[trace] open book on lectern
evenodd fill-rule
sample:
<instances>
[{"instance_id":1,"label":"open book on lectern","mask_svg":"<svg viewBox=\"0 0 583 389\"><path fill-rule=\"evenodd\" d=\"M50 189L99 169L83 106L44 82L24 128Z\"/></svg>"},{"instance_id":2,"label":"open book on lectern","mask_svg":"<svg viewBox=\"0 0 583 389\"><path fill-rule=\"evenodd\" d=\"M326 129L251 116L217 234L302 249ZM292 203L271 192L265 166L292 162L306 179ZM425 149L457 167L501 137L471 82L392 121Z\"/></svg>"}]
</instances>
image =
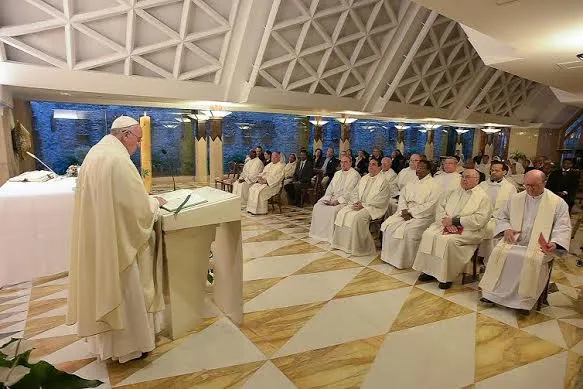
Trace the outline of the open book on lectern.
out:
<instances>
[{"instance_id":1,"label":"open book on lectern","mask_svg":"<svg viewBox=\"0 0 583 389\"><path fill-rule=\"evenodd\" d=\"M194 207L200 204L206 203L208 201L197 194L192 190L186 189L178 190L155 195L158 197L164 198L167 202L162 208L170 212L177 213L182 210Z\"/></svg>"}]
</instances>

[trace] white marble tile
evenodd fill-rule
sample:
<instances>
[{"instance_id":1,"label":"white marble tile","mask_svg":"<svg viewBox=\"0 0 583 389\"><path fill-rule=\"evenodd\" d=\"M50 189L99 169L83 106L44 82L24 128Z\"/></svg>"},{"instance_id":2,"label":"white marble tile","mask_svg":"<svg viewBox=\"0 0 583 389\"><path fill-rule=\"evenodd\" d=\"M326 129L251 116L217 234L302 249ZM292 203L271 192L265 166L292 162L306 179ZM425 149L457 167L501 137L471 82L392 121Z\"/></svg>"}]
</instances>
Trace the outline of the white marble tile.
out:
<instances>
[{"instance_id":1,"label":"white marble tile","mask_svg":"<svg viewBox=\"0 0 583 389\"><path fill-rule=\"evenodd\" d=\"M43 284L40 286L47 286L64 285L68 285L69 279L68 275L67 277L60 278Z\"/></svg>"},{"instance_id":2,"label":"white marble tile","mask_svg":"<svg viewBox=\"0 0 583 389\"><path fill-rule=\"evenodd\" d=\"M366 266L370 264L377 257L378 253L379 252L374 252L376 253L366 256L349 256L348 259L359 264L363 266Z\"/></svg>"},{"instance_id":3,"label":"white marble tile","mask_svg":"<svg viewBox=\"0 0 583 389\"><path fill-rule=\"evenodd\" d=\"M568 348L557 320L551 320L544 322L527 327L521 329L527 332L539 337L566 349Z\"/></svg>"},{"instance_id":4,"label":"white marble tile","mask_svg":"<svg viewBox=\"0 0 583 389\"><path fill-rule=\"evenodd\" d=\"M9 336L3 337L5 338L0 338L0 345L4 345L5 344L13 338L23 338L24 336L24 331L19 331L21 332L18 332Z\"/></svg>"},{"instance_id":5,"label":"white marble tile","mask_svg":"<svg viewBox=\"0 0 583 389\"><path fill-rule=\"evenodd\" d=\"M566 278L567 278L573 287L578 287L583 285L583 276L579 276L567 273L565 273Z\"/></svg>"},{"instance_id":6,"label":"white marble tile","mask_svg":"<svg viewBox=\"0 0 583 389\"><path fill-rule=\"evenodd\" d=\"M330 300L337 293L361 271L361 268L349 269L290 276L284 279L266 291L245 304L244 308L244 312L250 312L318 302Z\"/></svg>"},{"instance_id":7,"label":"white marble tile","mask_svg":"<svg viewBox=\"0 0 583 389\"><path fill-rule=\"evenodd\" d=\"M515 311L513 309L497 306L490 308L480 311L480 313L516 328L518 328L518 324Z\"/></svg>"},{"instance_id":8,"label":"white marble tile","mask_svg":"<svg viewBox=\"0 0 583 389\"><path fill-rule=\"evenodd\" d=\"M119 384L125 385L196 372L203 370L208 370L265 360L266 358L248 338L244 336L238 328L227 319L223 318L199 333L190 335L178 346L160 357L144 368L135 373Z\"/></svg>"},{"instance_id":9,"label":"white marble tile","mask_svg":"<svg viewBox=\"0 0 583 389\"><path fill-rule=\"evenodd\" d=\"M542 308L540 312L541 312L545 314L554 318L562 318L564 317L576 315L578 313L574 310L560 307L550 306L546 306Z\"/></svg>"},{"instance_id":10,"label":"white marble tile","mask_svg":"<svg viewBox=\"0 0 583 389\"><path fill-rule=\"evenodd\" d=\"M312 262L323 255L320 253L312 253L310 254L298 254L260 258L247 262L243 266L243 275L244 281L281 277L285 277L294 273Z\"/></svg>"},{"instance_id":11,"label":"white marble tile","mask_svg":"<svg viewBox=\"0 0 583 389\"><path fill-rule=\"evenodd\" d=\"M298 389L275 365L269 361L263 366L248 379L242 387L241 389Z\"/></svg>"},{"instance_id":12,"label":"white marble tile","mask_svg":"<svg viewBox=\"0 0 583 389\"><path fill-rule=\"evenodd\" d=\"M16 322L10 326L6 327L1 330L0 331L1 332L3 333L24 331L24 330L26 326L26 320L23 320Z\"/></svg>"},{"instance_id":13,"label":"white marble tile","mask_svg":"<svg viewBox=\"0 0 583 389\"><path fill-rule=\"evenodd\" d=\"M392 273L396 271L396 268L388 264L381 264L377 265L373 265L371 266L369 265L368 267L375 270L387 275L392 275Z\"/></svg>"},{"instance_id":14,"label":"white marble tile","mask_svg":"<svg viewBox=\"0 0 583 389\"><path fill-rule=\"evenodd\" d=\"M13 313L17 313L25 311L27 312L29 304L27 299L27 302L23 304L18 305L9 309L2 311L1 314Z\"/></svg>"},{"instance_id":15,"label":"white marble tile","mask_svg":"<svg viewBox=\"0 0 583 389\"><path fill-rule=\"evenodd\" d=\"M106 363L102 361L97 360L93 362L76 371L75 374L83 378L93 380L99 380L105 383L96 389L110 389L111 387Z\"/></svg>"},{"instance_id":16,"label":"white marble tile","mask_svg":"<svg viewBox=\"0 0 583 389\"><path fill-rule=\"evenodd\" d=\"M264 257L268 253L282 247L291 244L296 240L278 240L276 241L254 242L247 243L243 243L243 257L244 259Z\"/></svg>"},{"instance_id":17,"label":"white marble tile","mask_svg":"<svg viewBox=\"0 0 583 389\"><path fill-rule=\"evenodd\" d=\"M573 325L580 328L583 328L583 319L569 319L564 318L559 320Z\"/></svg>"},{"instance_id":18,"label":"white marble tile","mask_svg":"<svg viewBox=\"0 0 583 389\"><path fill-rule=\"evenodd\" d=\"M580 342L572 348L571 347L571 351L578 353L579 355L583 355L583 341Z\"/></svg>"},{"instance_id":19,"label":"white marble tile","mask_svg":"<svg viewBox=\"0 0 583 389\"><path fill-rule=\"evenodd\" d=\"M276 353L274 357L280 357L339 344L372 337L387 333L398 315L403 304L410 292L411 286L398 289L367 294L345 298L332 300L318 312L318 314L309 321Z\"/></svg>"},{"instance_id":20,"label":"white marble tile","mask_svg":"<svg viewBox=\"0 0 583 389\"><path fill-rule=\"evenodd\" d=\"M438 282L436 281L432 281L430 282L417 284L416 287L433 294L439 296L443 297L445 295L446 291L439 288L438 286Z\"/></svg>"},{"instance_id":21,"label":"white marble tile","mask_svg":"<svg viewBox=\"0 0 583 389\"><path fill-rule=\"evenodd\" d=\"M13 298L25 296L29 296L31 293L31 289L26 289L22 290L16 290L12 292L2 295L2 298Z\"/></svg>"},{"instance_id":22,"label":"white marble tile","mask_svg":"<svg viewBox=\"0 0 583 389\"><path fill-rule=\"evenodd\" d=\"M472 291L453 294L454 295L445 296L446 299L455 303L461 305L474 311L477 311L478 302L480 298L480 292L473 290Z\"/></svg>"},{"instance_id":23,"label":"white marble tile","mask_svg":"<svg viewBox=\"0 0 583 389\"><path fill-rule=\"evenodd\" d=\"M0 319L0 324L19 321L26 320L28 316L28 311L24 311L15 313L1 320Z\"/></svg>"},{"instance_id":24,"label":"white marble tile","mask_svg":"<svg viewBox=\"0 0 583 389\"><path fill-rule=\"evenodd\" d=\"M22 295L15 298L14 298L4 302L3 305L20 304L24 304L29 302L29 295ZM3 311L2 313L9 312L7 311Z\"/></svg>"},{"instance_id":25,"label":"white marble tile","mask_svg":"<svg viewBox=\"0 0 583 389\"><path fill-rule=\"evenodd\" d=\"M63 336L73 335L77 333L77 329L76 325L69 326L64 324L41 333L29 339L32 340L39 339L43 339L52 337Z\"/></svg>"},{"instance_id":26,"label":"white marble tile","mask_svg":"<svg viewBox=\"0 0 583 389\"><path fill-rule=\"evenodd\" d=\"M503 388L522 389L551 389L562 388L564 385L564 380L567 364L568 352L564 352L552 356L517 368L479 382L475 384L475 389L499 389Z\"/></svg>"},{"instance_id":27,"label":"white marble tile","mask_svg":"<svg viewBox=\"0 0 583 389\"><path fill-rule=\"evenodd\" d=\"M41 301L54 299L61 298L68 298L68 290L66 289L43 297L35 300L33 301Z\"/></svg>"},{"instance_id":28,"label":"white marble tile","mask_svg":"<svg viewBox=\"0 0 583 389\"><path fill-rule=\"evenodd\" d=\"M42 358L44 360L54 365L60 363L70 361L80 360L95 357L91 352L88 344L83 338L77 341Z\"/></svg>"},{"instance_id":29,"label":"white marble tile","mask_svg":"<svg viewBox=\"0 0 583 389\"><path fill-rule=\"evenodd\" d=\"M391 274L391 277L395 278L406 283L410 285L415 285L420 274L420 272L413 270L412 271L401 273L397 273Z\"/></svg>"},{"instance_id":30,"label":"white marble tile","mask_svg":"<svg viewBox=\"0 0 583 389\"><path fill-rule=\"evenodd\" d=\"M325 243L324 241L317 239L312 238L308 236L309 237L302 239L305 241L311 244L316 245L320 244ZM329 248L329 243L328 246Z\"/></svg>"},{"instance_id":31,"label":"white marble tile","mask_svg":"<svg viewBox=\"0 0 583 389\"><path fill-rule=\"evenodd\" d=\"M564 308L570 308L574 307L573 300L561 292L556 292L548 295L548 301L550 305L555 306L560 306Z\"/></svg>"},{"instance_id":32,"label":"white marble tile","mask_svg":"<svg viewBox=\"0 0 583 389\"><path fill-rule=\"evenodd\" d=\"M576 288L570 287L559 283L555 283L558 288L560 292L573 299L577 299L578 297L578 291Z\"/></svg>"},{"instance_id":33,"label":"white marble tile","mask_svg":"<svg viewBox=\"0 0 583 389\"><path fill-rule=\"evenodd\" d=\"M248 239L265 233L270 231L271 230L266 228L261 230L246 231L242 231L242 240L244 241Z\"/></svg>"},{"instance_id":34,"label":"white marble tile","mask_svg":"<svg viewBox=\"0 0 583 389\"><path fill-rule=\"evenodd\" d=\"M361 388L366 389L387 388L396 389L427 388L438 389L460 388L474 383L476 313L411 328L388 334Z\"/></svg>"}]
</instances>

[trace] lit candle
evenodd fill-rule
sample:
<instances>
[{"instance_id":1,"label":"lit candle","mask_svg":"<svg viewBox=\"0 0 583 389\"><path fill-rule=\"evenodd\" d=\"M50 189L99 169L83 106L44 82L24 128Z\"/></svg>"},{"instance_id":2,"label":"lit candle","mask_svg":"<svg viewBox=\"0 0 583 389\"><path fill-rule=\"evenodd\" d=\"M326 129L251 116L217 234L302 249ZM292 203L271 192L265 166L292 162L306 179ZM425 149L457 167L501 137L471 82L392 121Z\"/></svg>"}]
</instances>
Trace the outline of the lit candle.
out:
<instances>
[{"instance_id":1,"label":"lit candle","mask_svg":"<svg viewBox=\"0 0 583 389\"><path fill-rule=\"evenodd\" d=\"M152 185L152 163L151 132L151 120L149 116L148 117L144 111L144 115L140 119L140 125L142 129L141 152L141 174L143 178L145 188L148 193L151 193Z\"/></svg>"}]
</instances>

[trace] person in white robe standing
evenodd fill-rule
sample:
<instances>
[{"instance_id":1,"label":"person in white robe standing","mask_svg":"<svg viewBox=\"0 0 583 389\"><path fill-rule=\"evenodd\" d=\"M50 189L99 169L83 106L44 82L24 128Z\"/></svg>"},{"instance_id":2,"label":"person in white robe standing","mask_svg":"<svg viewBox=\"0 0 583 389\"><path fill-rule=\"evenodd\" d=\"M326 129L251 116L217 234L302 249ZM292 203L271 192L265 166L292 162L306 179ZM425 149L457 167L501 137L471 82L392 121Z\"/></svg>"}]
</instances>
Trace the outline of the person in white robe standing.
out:
<instances>
[{"instance_id":1,"label":"person in white robe standing","mask_svg":"<svg viewBox=\"0 0 583 389\"><path fill-rule=\"evenodd\" d=\"M351 193L347 205L342 208L338 213L335 220L335 227L331 246L334 249L339 249L349 254L356 256L365 256L375 253L375 244L369 230L370 221L382 217L385 213L388 206L389 196L389 188L387 182L380 174L380 167L377 160L371 159L369 162L369 174L361 178L359 183Z\"/></svg>"},{"instance_id":2,"label":"person in white robe standing","mask_svg":"<svg viewBox=\"0 0 583 389\"><path fill-rule=\"evenodd\" d=\"M297 157L295 153L290 153L289 161L288 162L285 166L284 173L284 186L288 184L289 183L293 182L293 179L297 164Z\"/></svg>"},{"instance_id":3,"label":"person in white robe standing","mask_svg":"<svg viewBox=\"0 0 583 389\"><path fill-rule=\"evenodd\" d=\"M265 166L256 183L250 187L246 211L252 214L257 215L268 214L268 200L282 189L285 165L280 162L280 156L279 152L273 152L271 156L271 162Z\"/></svg>"},{"instance_id":4,"label":"person in white robe standing","mask_svg":"<svg viewBox=\"0 0 583 389\"><path fill-rule=\"evenodd\" d=\"M69 288L66 325L77 325L77 335L87 339L91 350L102 360L111 359L122 363L142 356L155 348L155 329L152 313L163 310L161 277L154 277L154 272L162 272L161 263L157 264L152 245L152 234L159 207L166 202L162 199L148 196L141 177L129 156L136 152L141 141L142 133L139 123L133 118L122 116L112 122L111 133L90 149L80 169L76 186L72 230Z\"/></svg>"},{"instance_id":5,"label":"person in white robe standing","mask_svg":"<svg viewBox=\"0 0 583 389\"><path fill-rule=\"evenodd\" d=\"M423 273L419 277L419 281L439 280L439 289L448 289L470 261L483 237L486 226L491 214L491 208L487 194L478 186L479 178L479 172L473 169L467 169L463 172L460 186L457 190L445 193L441 197L436 209L435 222L423 233L413 268Z\"/></svg>"},{"instance_id":6,"label":"person in white robe standing","mask_svg":"<svg viewBox=\"0 0 583 389\"><path fill-rule=\"evenodd\" d=\"M433 223L435 215L435 205L441 193L430 173L431 167L429 161L420 161L417 166L417 173L418 181L409 183L400 193L397 212L384 221L381 227L383 238L381 256L382 260L400 269L410 268L413 264L423 231Z\"/></svg>"},{"instance_id":7,"label":"person in white robe standing","mask_svg":"<svg viewBox=\"0 0 583 389\"><path fill-rule=\"evenodd\" d=\"M331 243L333 235L336 215L347 202L350 194L356 186L361 178L359 173L355 169L351 167L352 162L352 158L348 156L342 156L340 160L341 170L336 172L323 197L315 204L313 209L309 235L311 238Z\"/></svg>"},{"instance_id":8,"label":"person in white robe standing","mask_svg":"<svg viewBox=\"0 0 583 389\"><path fill-rule=\"evenodd\" d=\"M438 191L443 192L441 193L456 190L460 187L461 176L457 170L457 159L453 157L448 157L442 162L442 167L443 171L437 173L434 178Z\"/></svg>"},{"instance_id":9,"label":"person in white robe standing","mask_svg":"<svg viewBox=\"0 0 583 389\"><path fill-rule=\"evenodd\" d=\"M258 176L263 170L264 166L262 161L257 156L256 150L252 149L249 153L249 160L245 163L242 171L238 179L233 182L233 194L240 196L241 200L241 208L245 210L249 194L249 190L250 186L257 182Z\"/></svg>"},{"instance_id":10,"label":"person in white robe standing","mask_svg":"<svg viewBox=\"0 0 583 389\"><path fill-rule=\"evenodd\" d=\"M417 179L416 171L418 162L422 159L419 154L411 154L409 161L409 167L402 169L399 173L397 177L396 186L393 186L390 195L391 196L389 205L387 213L389 216L395 213L397 209L398 205L398 201L399 193L409 182L415 182Z\"/></svg>"},{"instance_id":11,"label":"person in white robe standing","mask_svg":"<svg viewBox=\"0 0 583 389\"><path fill-rule=\"evenodd\" d=\"M492 216L489 221L485 233L484 238L478 249L478 257L481 257L484 263L486 263L495 244L493 238L496 225L494 214L510 199L510 197L517 193L516 187L505 178L509 170L508 166L502 162L496 161L492 161L490 168L490 178L479 185L488 195L492 209Z\"/></svg>"},{"instance_id":12,"label":"person in white robe standing","mask_svg":"<svg viewBox=\"0 0 583 389\"><path fill-rule=\"evenodd\" d=\"M525 174L524 185L526 190L511 197L495 214L496 222L495 236L503 236L492 252L484 275L480 283L482 294L481 302L487 305L497 304L518 310L519 313L526 314L532 309L545 288L550 272L549 263L559 251L569 251L572 227L566 202L558 196L545 188L546 178L543 172L538 170L531 170Z\"/></svg>"}]
</instances>

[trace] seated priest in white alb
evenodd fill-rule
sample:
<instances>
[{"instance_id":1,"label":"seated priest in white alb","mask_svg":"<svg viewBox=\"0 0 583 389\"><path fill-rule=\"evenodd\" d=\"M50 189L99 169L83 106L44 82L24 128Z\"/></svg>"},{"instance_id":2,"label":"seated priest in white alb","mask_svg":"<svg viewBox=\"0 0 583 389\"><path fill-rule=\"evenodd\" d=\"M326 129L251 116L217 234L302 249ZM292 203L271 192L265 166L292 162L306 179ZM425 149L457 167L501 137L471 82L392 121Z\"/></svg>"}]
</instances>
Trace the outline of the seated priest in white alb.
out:
<instances>
[{"instance_id":1,"label":"seated priest in white alb","mask_svg":"<svg viewBox=\"0 0 583 389\"><path fill-rule=\"evenodd\" d=\"M140 125L135 119L123 115L113 121L110 134L90 149L79 171L75 195L72 229L68 308L66 325L77 325L77 335L87 339L90 349L102 360L111 359L122 363L142 356L155 348L155 330L153 313L164 310L162 290L162 262L155 256L153 230L159 207L166 202L162 199L148 196L141 178L130 157L138 149L142 136ZM154 277L155 271L160 277Z\"/></svg>"},{"instance_id":2,"label":"seated priest in white alb","mask_svg":"<svg viewBox=\"0 0 583 389\"><path fill-rule=\"evenodd\" d=\"M391 188L390 201L387 213L388 216L394 214L397 209L398 205L399 192L410 182L415 182L417 179L416 171L418 162L422 159L419 154L411 154L409 161L409 167L402 169L399 173L397 177L396 186L395 185Z\"/></svg>"},{"instance_id":3,"label":"seated priest in white alb","mask_svg":"<svg viewBox=\"0 0 583 389\"><path fill-rule=\"evenodd\" d=\"M250 187L246 211L250 213L256 215L268 214L268 200L280 191L282 187L284 174L285 165L280 162L280 156L279 152L273 152L271 155L271 161L266 165L261 173L260 173L256 183Z\"/></svg>"},{"instance_id":4,"label":"seated priest in white alb","mask_svg":"<svg viewBox=\"0 0 583 389\"><path fill-rule=\"evenodd\" d=\"M371 159L369 162L369 173L361 178L358 184L351 193L347 205L342 208L338 213L335 220L335 225L332 243L332 248L341 250L349 254L356 256L363 256L375 253L375 245L369 230L369 225L372 220L382 217L385 213L388 205L389 197L389 188L387 183L380 173L380 167L377 160Z\"/></svg>"},{"instance_id":5,"label":"seated priest in white alb","mask_svg":"<svg viewBox=\"0 0 583 389\"><path fill-rule=\"evenodd\" d=\"M419 161L417 168L418 181L409 183L400 193L398 210L382 223L381 228L383 236L381 259L395 267L402 269L409 268L413 265L422 234L435 220L435 205L441 193L430 173L431 167L429 161Z\"/></svg>"},{"instance_id":6,"label":"seated priest in white alb","mask_svg":"<svg viewBox=\"0 0 583 389\"><path fill-rule=\"evenodd\" d=\"M337 214L340 210L346 204L350 194L357 185L361 178L359 173L355 169L351 167L352 158L348 156L342 156L340 160L341 170L336 172L323 197L314 205L309 235L311 238L328 242L332 241L334 229L334 222Z\"/></svg>"},{"instance_id":7,"label":"seated priest in white alb","mask_svg":"<svg viewBox=\"0 0 583 389\"><path fill-rule=\"evenodd\" d=\"M482 240L487 223L490 219L491 211L488 197L484 191L478 187L479 179L479 173L473 169L467 169L463 172L460 187L454 191L443 193L436 207L435 222L423 233L413 268L423 273L419 277L420 281L438 280L440 289L449 289L452 283L465 268Z\"/></svg>"},{"instance_id":8,"label":"seated priest in white alb","mask_svg":"<svg viewBox=\"0 0 583 389\"><path fill-rule=\"evenodd\" d=\"M295 153L290 153L289 160L284 169L284 186L288 184L289 183L293 182L293 179L297 164L297 157Z\"/></svg>"},{"instance_id":9,"label":"seated priest in white alb","mask_svg":"<svg viewBox=\"0 0 583 389\"><path fill-rule=\"evenodd\" d=\"M482 258L486 264L495 245L493 237L496 225L494 214L509 200L509 198L517 193L516 187L505 178L509 170L508 166L502 162L496 161L492 161L490 168L490 178L478 185L485 191L489 198L492 209L492 216L487 226L483 240L478 249L478 256Z\"/></svg>"},{"instance_id":10,"label":"seated priest in white alb","mask_svg":"<svg viewBox=\"0 0 583 389\"><path fill-rule=\"evenodd\" d=\"M448 157L442 162L442 167L443 171L439 172L435 175L434 179L440 192L445 192L449 191L456 190L460 187L461 176L457 170L457 159L453 157Z\"/></svg>"},{"instance_id":11,"label":"seated priest in white alb","mask_svg":"<svg viewBox=\"0 0 583 389\"><path fill-rule=\"evenodd\" d=\"M392 168L392 159L389 157L383 157L381 160L381 173L386 181L388 182L390 187L397 186L397 174Z\"/></svg>"},{"instance_id":12,"label":"seated priest in white alb","mask_svg":"<svg viewBox=\"0 0 583 389\"><path fill-rule=\"evenodd\" d=\"M258 175L263 171L264 166L262 161L257 156L256 150L252 149L249 153L249 158L244 165L242 172L239 177L239 179L233 182L233 194L239 195L241 198L241 208L245 209L247 205L247 201L249 194L249 190L250 186L257 182Z\"/></svg>"},{"instance_id":13,"label":"seated priest in white alb","mask_svg":"<svg viewBox=\"0 0 583 389\"><path fill-rule=\"evenodd\" d=\"M493 303L519 310L520 313L527 314L532 309L545 288L549 275L549 263L558 250L569 250L571 234L571 222L566 202L545 188L546 178L544 172L537 170L532 170L525 174L524 185L526 191L513 195L500 209L495 215L496 221L495 237L503 236L492 252L480 285L482 292L482 303L491 305Z\"/></svg>"}]
</instances>

